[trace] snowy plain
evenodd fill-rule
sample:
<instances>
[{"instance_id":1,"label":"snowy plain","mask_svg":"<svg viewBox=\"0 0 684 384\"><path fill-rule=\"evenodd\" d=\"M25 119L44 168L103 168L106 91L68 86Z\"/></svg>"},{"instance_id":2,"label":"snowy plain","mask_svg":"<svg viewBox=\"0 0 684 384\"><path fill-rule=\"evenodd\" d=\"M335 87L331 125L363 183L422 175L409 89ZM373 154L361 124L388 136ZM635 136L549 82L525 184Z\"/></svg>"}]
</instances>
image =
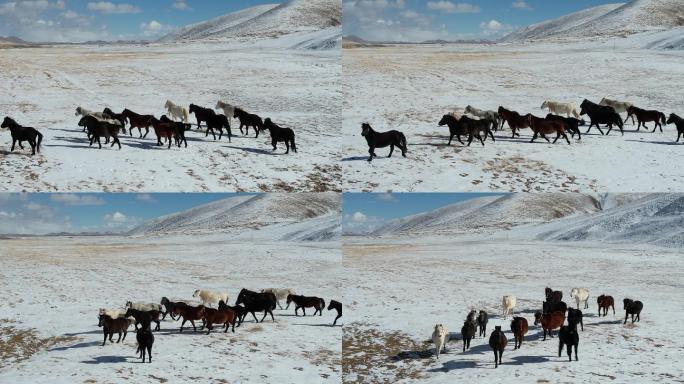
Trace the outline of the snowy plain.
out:
<instances>
[{"instance_id":1,"label":"snowy plain","mask_svg":"<svg viewBox=\"0 0 684 384\"><path fill-rule=\"evenodd\" d=\"M294 308L274 311L276 323L269 319L258 325L250 317L233 333L214 332L209 336L186 328L181 335L178 331L181 322L163 321L159 332L155 333L152 364L140 364L135 355L136 341L132 327L124 343L102 345L102 330L97 327L97 312L100 307L121 308L127 300L158 302L163 295L173 299L192 300L193 291L200 288L228 292L232 304L241 288L292 287L301 294L322 297L327 301L340 295L341 256L338 242L303 242L236 240L230 235L194 236L102 237L53 237L4 240L0 253L3 265L0 277L4 300L0 304L0 325L3 329L3 345L12 345L12 337L23 334L22 347L4 354L0 367L0 382L29 383L211 382L222 383L339 383L341 379L341 326L331 327L335 311L324 311L322 316L294 317ZM30 337L21 332L32 332Z\"/></svg>"},{"instance_id":2,"label":"snowy plain","mask_svg":"<svg viewBox=\"0 0 684 384\"><path fill-rule=\"evenodd\" d=\"M580 103L585 97L598 103L602 97L631 101L642 107L682 115L682 89L672 82L684 76L684 50L644 49L643 45L662 38L672 40L671 33L657 32L655 37L646 33L620 38L591 41L537 42L494 44L406 45L343 49L343 171L345 176L343 188L350 191L432 192L437 191L526 191L637 192L678 191L684 181L684 172L676 165L683 143L675 144L677 133L673 125L664 127L664 133L644 131L637 132L631 121L626 124L624 137L614 131L608 136L601 136L595 127L580 140L571 139L572 145L559 142L553 146L540 139L530 145L531 130L522 130L520 138L511 139L509 126L495 134L497 143L488 142L465 147L455 141L447 147L448 129L437 125L442 115L470 104L477 108L495 110L500 106L538 116L547 114L539 108L545 99ZM389 149L377 149L378 158L369 164L366 160L368 148L359 128L365 121L378 131L396 129L405 132L409 143L408 159L396 154L390 159L385 158Z\"/></svg>"},{"instance_id":3,"label":"snowy plain","mask_svg":"<svg viewBox=\"0 0 684 384\"><path fill-rule=\"evenodd\" d=\"M324 43L339 33L339 29L325 29L320 31L295 33L271 39L159 44L146 45L64 46L0 50L0 90L0 115L12 117L21 124L39 129L45 136L40 154L33 157L25 149L10 153L11 139L8 130L0 130L0 169L6 180L0 187L4 191L117 191L193 192L212 191L340 191L341 167L336 160L341 156L338 144L341 95L339 83L341 70L339 49L293 49ZM167 99L187 107L191 102L212 109L218 100L241 106L249 112L270 118L277 124L294 129L299 153L286 155L283 144L272 153L268 131L258 137L240 135L236 118L231 121L233 141L205 138L204 130L188 132L188 148L157 147L153 130L145 139L138 138L137 129L134 136L120 138L124 149L90 147L74 113L77 106L97 111L110 106L116 113L126 108L142 114L165 115L164 103Z\"/></svg>"}]
</instances>

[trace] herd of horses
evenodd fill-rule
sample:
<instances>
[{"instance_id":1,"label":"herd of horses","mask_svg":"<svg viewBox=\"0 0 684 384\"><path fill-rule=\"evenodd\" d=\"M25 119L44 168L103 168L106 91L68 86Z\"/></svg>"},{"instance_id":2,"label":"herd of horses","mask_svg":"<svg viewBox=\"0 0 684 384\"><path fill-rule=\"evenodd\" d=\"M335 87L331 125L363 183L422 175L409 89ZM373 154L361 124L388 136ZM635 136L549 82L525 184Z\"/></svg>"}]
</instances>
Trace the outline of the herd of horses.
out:
<instances>
[{"instance_id":1,"label":"herd of horses","mask_svg":"<svg viewBox=\"0 0 684 384\"><path fill-rule=\"evenodd\" d=\"M637 132L643 127L648 130L646 123L654 123L652 132L659 128L663 133L663 125L675 124L678 134L676 142L684 137L684 119L672 112L667 119L665 114L657 110L642 109L629 102L623 102L604 98L597 104L585 98L580 105L579 114L575 104L547 100L543 102L541 109L550 111L545 117L538 117L531 113L523 114L500 106L497 111L483 110L468 105L465 109L444 114L438 123L439 126L447 126L449 130L449 140L447 145L451 145L454 136L463 145L470 146L475 138L484 146L488 136L495 143L494 133L503 128L507 123L512 133L511 138L520 137L520 130L530 129L532 133L531 143L540 137L551 143L547 135L555 135L553 143L562 137L570 146L571 142L568 136L581 140L582 134L579 127L587 124L581 117L586 115L589 119L589 126L585 134L589 133L594 125L602 135L609 135L615 126L624 135L624 124L630 119L637 124ZM367 123L362 123L362 134L366 139L369 149L369 163L376 156L375 149L390 147L390 158L395 146L402 150L402 155L406 158L407 144L405 133L395 130L380 132L376 131ZM462 141L461 136L468 137L467 145ZM623 122L620 113L628 113ZM609 129L605 133L600 125L605 125Z\"/></svg>"},{"instance_id":2,"label":"herd of horses","mask_svg":"<svg viewBox=\"0 0 684 384\"><path fill-rule=\"evenodd\" d=\"M256 323L263 322L268 314L275 323L273 312L280 303L280 299L287 300L287 310L292 303L295 307L295 316L299 316L299 309L305 317L307 308L314 308L313 317L317 314L321 317L325 306L325 300L319 297L298 295L291 289L265 289L258 292L242 288L233 307L227 304L228 295L198 289L193 296L201 298L201 304L193 303L189 301L172 301L164 296L159 303L132 302L128 301L123 309L100 309L98 316L99 321L98 326L103 328L103 347L108 339L112 344L114 334L119 334L116 343L124 341L131 325L135 326L138 356L144 363L146 354L150 364L152 359L152 347L154 343L154 332L161 329L161 323L168 315L174 321L182 320L179 330L182 334L184 325L188 322L192 325L193 331L197 332L195 321L202 321L200 331L206 328L206 335L210 334L216 324L222 326L225 334L230 329L235 333L235 326L240 327L248 314L252 315ZM338 319L342 317L342 303L332 299L326 310L335 310L337 314L331 326L335 326ZM260 321L255 314L264 312ZM211 304L218 304L215 309Z\"/></svg>"},{"instance_id":3,"label":"herd of horses","mask_svg":"<svg viewBox=\"0 0 684 384\"><path fill-rule=\"evenodd\" d=\"M567 354L570 362L574 351L575 361L578 361L579 328L584 332L583 315L580 305L584 304L583 310L588 308L589 292L587 288L572 288L571 297L575 302L577 309L567 305L563 300L563 292L546 287L542 310L534 313L534 325L539 325L543 332L543 342L547 336L553 337L553 331L557 329L559 343L558 348L558 358L562 355L563 348L567 347ZM475 338L479 327L479 336L485 338L489 316L485 310L471 310L468 314L461 330L461 335L463 343L463 352L470 348L470 341ZM500 364L503 353L509 342L501 326L496 326L489 338L489 345L494 354L495 360L495 369ZM514 338L514 350L521 348L523 340L529 329L529 324L527 318L520 316L514 316L510 324L510 328ZM444 351L449 338L449 332L443 324L436 324L431 338L435 346L435 356L439 359L440 352ZM640 314L644 306L641 301L624 298L623 303L625 312L624 325L631 316L631 323L640 321ZM606 316L610 307L615 315L613 296L603 294L597 297L598 317ZM502 315L504 320L511 313L516 301L514 296L504 296L502 303Z\"/></svg>"},{"instance_id":4,"label":"herd of horses","mask_svg":"<svg viewBox=\"0 0 684 384\"><path fill-rule=\"evenodd\" d=\"M81 116L78 125L87 135L90 147L95 143L102 149L101 139L105 139L105 144L117 145L121 150L120 134L129 133L132 138L134 129L137 129L141 139L147 138L151 127L157 136L157 146L163 146L166 140L169 150L173 142L179 147L188 145L185 133L193 127L189 120L191 114L195 115L198 130L204 124L206 128L205 137L211 133L214 140L220 140L225 134L230 142L233 135L230 123L232 118L238 119L240 132L245 135L249 135L249 127L253 128L256 139L262 131L269 130L273 151L277 150L277 143L285 143L287 155L291 149L296 153L295 133L291 128L281 127L269 118L263 119L258 115L249 113L241 108L219 101L215 108L225 113L217 113L213 109L191 104L188 109L167 100L165 108L170 117L163 115L158 119L153 115L136 113L127 108L118 114L107 107L101 112L91 111L82 107L76 107L76 116ZM22 150L22 142L28 142L31 146L33 155L40 150L43 135L35 128L22 126L10 117L5 117L1 127L10 129L13 142L11 151L14 151L16 142Z\"/></svg>"}]
</instances>

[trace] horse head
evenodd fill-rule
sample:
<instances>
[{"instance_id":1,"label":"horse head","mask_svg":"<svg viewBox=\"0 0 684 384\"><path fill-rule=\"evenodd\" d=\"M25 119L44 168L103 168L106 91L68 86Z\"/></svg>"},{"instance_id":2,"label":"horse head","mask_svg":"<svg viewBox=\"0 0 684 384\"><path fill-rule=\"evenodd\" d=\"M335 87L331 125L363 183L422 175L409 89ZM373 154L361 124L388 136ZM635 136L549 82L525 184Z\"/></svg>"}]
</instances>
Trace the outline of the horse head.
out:
<instances>
[{"instance_id":1,"label":"horse head","mask_svg":"<svg viewBox=\"0 0 684 384\"><path fill-rule=\"evenodd\" d=\"M372 131L372 127L367 123L362 123L362 136L367 136Z\"/></svg>"},{"instance_id":2,"label":"horse head","mask_svg":"<svg viewBox=\"0 0 684 384\"><path fill-rule=\"evenodd\" d=\"M104 314L100 314L98 317L98 327L100 327L104 326L104 316L105 316Z\"/></svg>"},{"instance_id":3,"label":"horse head","mask_svg":"<svg viewBox=\"0 0 684 384\"><path fill-rule=\"evenodd\" d=\"M545 100L542 104L541 107L541 109L545 109L544 108L548 107L548 101Z\"/></svg>"},{"instance_id":4,"label":"horse head","mask_svg":"<svg viewBox=\"0 0 684 384\"><path fill-rule=\"evenodd\" d=\"M11 126L9 125L15 125L16 123L14 120L9 117L5 117L2 123L1 128L6 128Z\"/></svg>"}]
</instances>

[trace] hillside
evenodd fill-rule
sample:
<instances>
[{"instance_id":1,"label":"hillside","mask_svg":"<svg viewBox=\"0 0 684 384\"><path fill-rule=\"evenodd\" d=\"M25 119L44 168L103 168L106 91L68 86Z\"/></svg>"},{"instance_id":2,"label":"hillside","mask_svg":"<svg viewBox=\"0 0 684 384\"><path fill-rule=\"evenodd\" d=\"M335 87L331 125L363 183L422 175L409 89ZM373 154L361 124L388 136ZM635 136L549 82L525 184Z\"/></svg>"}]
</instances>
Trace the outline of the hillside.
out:
<instances>
[{"instance_id":1,"label":"hillside","mask_svg":"<svg viewBox=\"0 0 684 384\"><path fill-rule=\"evenodd\" d=\"M330 240L339 235L339 214L340 204L339 195L332 193L273 194L268 194L235 196L155 219L138 226L128 233L133 236L176 234L250 233L254 231L263 231L265 236L276 239L293 240Z\"/></svg>"}]
</instances>

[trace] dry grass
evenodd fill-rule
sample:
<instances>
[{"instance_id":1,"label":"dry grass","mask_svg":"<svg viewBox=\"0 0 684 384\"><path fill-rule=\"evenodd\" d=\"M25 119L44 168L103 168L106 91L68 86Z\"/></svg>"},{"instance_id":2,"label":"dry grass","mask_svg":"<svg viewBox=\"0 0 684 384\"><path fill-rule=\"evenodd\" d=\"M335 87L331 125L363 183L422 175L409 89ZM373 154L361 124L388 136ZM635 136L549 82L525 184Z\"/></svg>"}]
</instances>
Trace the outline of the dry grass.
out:
<instances>
[{"instance_id":1,"label":"dry grass","mask_svg":"<svg viewBox=\"0 0 684 384\"><path fill-rule=\"evenodd\" d=\"M25 361L35 354L56 345L76 341L77 337L53 337L41 338L36 329L21 329L15 326L11 320L4 319L0 319L0 368Z\"/></svg>"}]
</instances>

